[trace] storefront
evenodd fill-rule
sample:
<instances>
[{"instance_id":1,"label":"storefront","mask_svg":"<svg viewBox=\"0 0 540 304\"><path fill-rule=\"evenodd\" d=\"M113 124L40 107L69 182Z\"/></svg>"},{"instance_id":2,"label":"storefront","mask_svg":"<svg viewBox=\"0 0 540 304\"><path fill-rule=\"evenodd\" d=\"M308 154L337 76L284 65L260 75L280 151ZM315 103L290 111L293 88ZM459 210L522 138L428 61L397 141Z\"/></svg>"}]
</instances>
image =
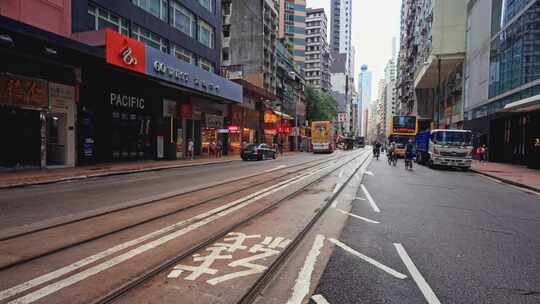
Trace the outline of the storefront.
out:
<instances>
[{"instance_id":1,"label":"storefront","mask_svg":"<svg viewBox=\"0 0 540 304\"><path fill-rule=\"evenodd\" d=\"M228 126L229 136L229 149L231 153L239 153L242 143L247 144L257 143L257 128L260 116L258 111L243 106L235 105L230 105L230 125Z\"/></svg>"},{"instance_id":2,"label":"storefront","mask_svg":"<svg viewBox=\"0 0 540 304\"><path fill-rule=\"evenodd\" d=\"M193 140L195 155L209 152L210 143L220 140L219 130L224 127L224 117L228 114L226 103L242 103L242 90L240 86L214 74L145 45L140 42L111 31L106 31L106 65L93 68L89 66L82 91L81 113L82 117L79 133L79 143L83 148L79 154L81 161L87 163L91 162L151 159L174 159L186 157L189 140Z\"/></svg>"}]
</instances>

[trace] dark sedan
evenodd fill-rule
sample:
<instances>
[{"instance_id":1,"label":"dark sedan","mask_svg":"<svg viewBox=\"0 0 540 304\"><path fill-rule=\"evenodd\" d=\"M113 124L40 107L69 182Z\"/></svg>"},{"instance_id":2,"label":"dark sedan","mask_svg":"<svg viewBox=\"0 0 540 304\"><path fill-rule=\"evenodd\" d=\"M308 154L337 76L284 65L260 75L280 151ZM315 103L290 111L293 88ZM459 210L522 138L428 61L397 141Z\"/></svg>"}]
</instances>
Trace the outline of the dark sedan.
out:
<instances>
[{"instance_id":1,"label":"dark sedan","mask_svg":"<svg viewBox=\"0 0 540 304\"><path fill-rule=\"evenodd\" d=\"M266 144L249 144L242 150L241 155L242 160L252 160L250 159L258 160L271 159L275 159L277 152L270 146Z\"/></svg>"}]
</instances>

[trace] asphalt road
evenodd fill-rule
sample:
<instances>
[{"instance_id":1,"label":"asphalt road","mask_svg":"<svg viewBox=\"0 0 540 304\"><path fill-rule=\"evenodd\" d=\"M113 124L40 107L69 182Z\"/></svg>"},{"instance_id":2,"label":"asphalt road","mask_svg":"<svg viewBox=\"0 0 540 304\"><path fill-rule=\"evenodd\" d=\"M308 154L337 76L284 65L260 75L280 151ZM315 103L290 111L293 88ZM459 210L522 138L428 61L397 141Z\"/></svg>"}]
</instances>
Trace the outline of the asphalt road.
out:
<instances>
[{"instance_id":1,"label":"asphalt road","mask_svg":"<svg viewBox=\"0 0 540 304\"><path fill-rule=\"evenodd\" d=\"M339 240L352 249L406 276L399 278L341 248L336 246L315 293L322 295L330 304L373 303L438 303L433 297L428 301L417 282L419 277L405 263L397 248L401 245L412 263L427 284L422 290L431 290L440 303L510 303L515 304L540 303L540 196L467 172L451 170L434 170L416 165L413 172L404 171L402 159L396 167L390 167L383 156L380 161L373 161L370 168L374 175L366 175L363 182L380 211L376 213L360 188L350 213L379 221L378 225L350 217Z\"/></svg>"},{"instance_id":2,"label":"asphalt road","mask_svg":"<svg viewBox=\"0 0 540 304\"><path fill-rule=\"evenodd\" d=\"M173 191L215 183L273 169L280 166L285 166L320 158L329 157L328 155L315 155L311 153L304 153L300 154L294 154L273 160L263 161L234 161L230 163L173 169L97 178L50 184L0 190L0 230L21 226L71 214L75 214L99 208L112 206L134 200L138 200Z\"/></svg>"}]
</instances>

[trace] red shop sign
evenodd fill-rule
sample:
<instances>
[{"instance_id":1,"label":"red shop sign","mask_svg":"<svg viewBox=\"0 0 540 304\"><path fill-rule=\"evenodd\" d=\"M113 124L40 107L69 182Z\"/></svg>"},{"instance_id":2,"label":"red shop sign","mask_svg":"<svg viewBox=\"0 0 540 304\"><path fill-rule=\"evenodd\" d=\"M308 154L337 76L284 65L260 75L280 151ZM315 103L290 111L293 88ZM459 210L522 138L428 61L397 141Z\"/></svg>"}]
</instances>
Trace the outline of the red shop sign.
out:
<instances>
[{"instance_id":1,"label":"red shop sign","mask_svg":"<svg viewBox=\"0 0 540 304\"><path fill-rule=\"evenodd\" d=\"M290 134L291 132L291 127L286 125L282 125L278 127L278 133L283 134Z\"/></svg>"},{"instance_id":2,"label":"red shop sign","mask_svg":"<svg viewBox=\"0 0 540 304\"><path fill-rule=\"evenodd\" d=\"M192 105L189 103L183 103L185 104L181 104L180 111L181 109L181 117L185 118L189 118L193 116L193 112Z\"/></svg>"},{"instance_id":3,"label":"red shop sign","mask_svg":"<svg viewBox=\"0 0 540 304\"><path fill-rule=\"evenodd\" d=\"M107 63L138 72L145 73L146 60L145 55L145 47L143 43L137 40L133 39L111 30L107 28L106 33L106 59Z\"/></svg>"},{"instance_id":4,"label":"red shop sign","mask_svg":"<svg viewBox=\"0 0 540 304\"><path fill-rule=\"evenodd\" d=\"M235 133L239 132L240 128L240 127L236 125L232 125L228 127L229 131L229 132L234 133Z\"/></svg>"}]
</instances>

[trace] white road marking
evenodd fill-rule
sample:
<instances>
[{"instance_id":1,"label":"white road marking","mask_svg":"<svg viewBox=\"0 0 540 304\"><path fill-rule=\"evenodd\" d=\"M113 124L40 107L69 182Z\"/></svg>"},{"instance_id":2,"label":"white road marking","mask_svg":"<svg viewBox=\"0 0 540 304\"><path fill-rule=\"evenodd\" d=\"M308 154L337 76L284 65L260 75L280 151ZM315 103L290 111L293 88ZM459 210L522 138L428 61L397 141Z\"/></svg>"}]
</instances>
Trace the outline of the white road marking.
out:
<instances>
[{"instance_id":1,"label":"white road marking","mask_svg":"<svg viewBox=\"0 0 540 304\"><path fill-rule=\"evenodd\" d=\"M365 171L365 174L372 176L374 176L374 173L370 171Z\"/></svg>"},{"instance_id":2,"label":"white road marking","mask_svg":"<svg viewBox=\"0 0 540 304\"><path fill-rule=\"evenodd\" d=\"M407 278L407 276L401 273L396 271L389 267L384 265L377 261L367 256L362 254L351 248L345 244L335 239L331 238L329 240L336 245L355 256L356 256L373 265L382 270L395 277L399 279L403 279Z\"/></svg>"},{"instance_id":3,"label":"white road marking","mask_svg":"<svg viewBox=\"0 0 540 304\"><path fill-rule=\"evenodd\" d=\"M319 294L315 295L310 298L317 304L331 304L324 298L325 297Z\"/></svg>"},{"instance_id":4,"label":"white road marking","mask_svg":"<svg viewBox=\"0 0 540 304\"><path fill-rule=\"evenodd\" d=\"M339 203L339 201L338 200L334 200L331 206L332 208L336 208Z\"/></svg>"},{"instance_id":5,"label":"white road marking","mask_svg":"<svg viewBox=\"0 0 540 304\"><path fill-rule=\"evenodd\" d=\"M338 175L339 179L340 178L343 176L344 170L345 169L341 169L341 170Z\"/></svg>"},{"instance_id":6,"label":"white road marking","mask_svg":"<svg viewBox=\"0 0 540 304\"><path fill-rule=\"evenodd\" d=\"M336 185L332 193L333 194L337 193L337 191L341 188L341 184L340 183L336 184Z\"/></svg>"},{"instance_id":7,"label":"white road marking","mask_svg":"<svg viewBox=\"0 0 540 304\"><path fill-rule=\"evenodd\" d=\"M27 290L47 282L53 280L96 261L165 233L173 232L151 242L131 250L112 259L92 267L86 270L42 288L10 302L8 304L18 304L31 303L59 290L74 284L96 274L119 264L135 256L145 252L183 235L253 203L261 198L265 197L300 181L325 169L324 167L279 183L270 187L258 191L245 197L219 207L183 221L177 223L131 241L116 246L39 277L33 279L0 292L0 300L12 297ZM177 231L174 230L198 220L201 220Z\"/></svg>"},{"instance_id":8,"label":"white road marking","mask_svg":"<svg viewBox=\"0 0 540 304\"><path fill-rule=\"evenodd\" d=\"M335 209L338 211L346 215L348 215L352 217L357 218L364 221L375 224L379 224L381 222L376 221L363 217L344 211L346 210L339 209Z\"/></svg>"},{"instance_id":9,"label":"white road marking","mask_svg":"<svg viewBox=\"0 0 540 304\"><path fill-rule=\"evenodd\" d=\"M433 291L417 268L407 253L402 245L398 243L393 243L399 255L406 266L409 272L423 294L429 304L439 304L441 303Z\"/></svg>"},{"instance_id":10,"label":"white road marking","mask_svg":"<svg viewBox=\"0 0 540 304\"><path fill-rule=\"evenodd\" d=\"M285 165L281 165L276 167L275 168L264 171L266 172L268 172L266 173L276 171L278 170L286 167Z\"/></svg>"},{"instance_id":11,"label":"white road marking","mask_svg":"<svg viewBox=\"0 0 540 304\"><path fill-rule=\"evenodd\" d=\"M299 273L293 288L293 293L287 302L287 304L301 304L303 300L308 294L310 289L311 277L315 267L315 264L323 246L325 237L322 235L317 235L310 251L304 262L304 265Z\"/></svg>"},{"instance_id":12,"label":"white road marking","mask_svg":"<svg viewBox=\"0 0 540 304\"><path fill-rule=\"evenodd\" d=\"M364 201L367 199L360 197L355 197L355 200L360 200Z\"/></svg>"},{"instance_id":13,"label":"white road marking","mask_svg":"<svg viewBox=\"0 0 540 304\"><path fill-rule=\"evenodd\" d=\"M374 211L375 212L379 213L380 211L380 210L376 204L372 197L364 185L362 183L361 187L364 193L371 206Z\"/></svg>"}]
</instances>

